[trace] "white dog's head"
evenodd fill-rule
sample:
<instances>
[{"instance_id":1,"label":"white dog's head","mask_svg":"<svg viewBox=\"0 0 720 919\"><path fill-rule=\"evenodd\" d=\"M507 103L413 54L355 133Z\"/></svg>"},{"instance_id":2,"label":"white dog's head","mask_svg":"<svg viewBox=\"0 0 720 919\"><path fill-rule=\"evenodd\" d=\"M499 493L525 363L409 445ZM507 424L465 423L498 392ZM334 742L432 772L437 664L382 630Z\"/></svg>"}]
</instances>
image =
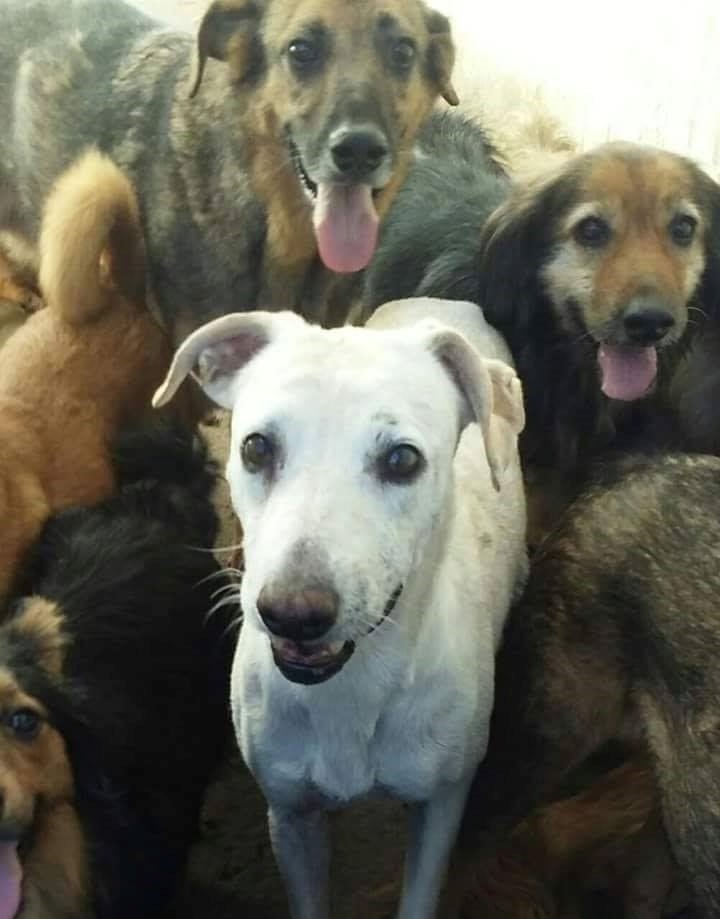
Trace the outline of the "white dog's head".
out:
<instances>
[{"instance_id":1,"label":"white dog's head","mask_svg":"<svg viewBox=\"0 0 720 919\"><path fill-rule=\"evenodd\" d=\"M194 332L179 348L165 382L155 395L154 405L164 404L196 365L198 378L210 398L232 411L231 447L226 472L233 503L244 530L245 573L241 594L246 626L267 629L278 668L293 682L319 683L339 671L361 639L390 616L405 586L423 563L424 551L434 531L452 514L453 459L463 428L474 421L483 431L487 464L479 456L478 471L498 488L524 418L518 377L507 364L482 359L459 333L427 320L402 330L343 329L323 330L290 313L245 313L223 317ZM493 411L506 419L501 425L490 424Z\"/></svg>"}]
</instances>

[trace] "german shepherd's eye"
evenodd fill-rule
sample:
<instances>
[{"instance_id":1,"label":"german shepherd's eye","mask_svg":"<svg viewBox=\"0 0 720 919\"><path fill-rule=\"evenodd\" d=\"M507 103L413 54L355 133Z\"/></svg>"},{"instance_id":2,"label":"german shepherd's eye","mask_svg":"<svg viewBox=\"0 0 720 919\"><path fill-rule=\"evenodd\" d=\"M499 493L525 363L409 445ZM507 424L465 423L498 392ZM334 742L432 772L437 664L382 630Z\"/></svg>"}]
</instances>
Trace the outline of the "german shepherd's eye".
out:
<instances>
[{"instance_id":1,"label":"german shepherd's eye","mask_svg":"<svg viewBox=\"0 0 720 919\"><path fill-rule=\"evenodd\" d=\"M609 225L606 221L599 217L589 216L579 221L573 230L573 235L576 241L581 245L587 247L600 247L605 245L609 240L611 236L611 229Z\"/></svg>"},{"instance_id":2,"label":"german shepherd's eye","mask_svg":"<svg viewBox=\"0 0 720 919\"><path fill-rule=\"evenodd\" d=\"M688 246L694 238L698 222L695 218L689 215L677 215L670 221L668 229L673 242L681 246Z\"/></svg>"},{"instance_id":3,"label":"german shepherd's eye","mask_svg":"<svg viewBox=\"0 0 720 919\"><path fill-rule=\"evenodd\" d=\"M273 466L275 459L275 451L273 443L269 438L257 433L252 433L246 437L241 446L241 457L246 470L251 473L255 473L267 470Z\"/></svg>"},{"instance_id":4,"label":"german shepherd's eye","mask_svg":"<svg viewBox=\"0 0 720 919\"><path fill-rule=\"evenodd\" d=\"M300 70L308 68L319 62L322 54L321 44L317 41L310 38L295 38L289 43L287 51L291 62Z\"/></svg>"},{"instance_id":5,"label":"german shepherd's eye","mask_svg":"<svg viewBox=\"0 0 720 919\"><path fill-rule=\"evenodd\" d=\"M39 713L29 708L18 708L8 713L6 717L6 724L19 740L29 741L36 737L40 729L42 719Z\"/></svg>"},{"instance_id":6,"label":"german shepherd's eye","mask_svg":"<svg viewBox=\"0 0 720 919\"><path fill-rule=\"evenodd\" d=\"M410 70L417 55L417 49L413 40L409 38L400 38L393 42L390 48L390 58L393 68L399 72L404 73Z\"/></svg>"},{"instance_id":7,"label":"german shepherd's eye","mask_svg":"<svg viewBox=\"0 0 720 919\"><path fill-rule=\"evenodd\" d=\"M379 476L382 481L394 484L406 484L417 478L424 468L425 462L419 450L412 445L400 443L395 445L380 456L377 463Z\"/></svg>"}]
</instances>

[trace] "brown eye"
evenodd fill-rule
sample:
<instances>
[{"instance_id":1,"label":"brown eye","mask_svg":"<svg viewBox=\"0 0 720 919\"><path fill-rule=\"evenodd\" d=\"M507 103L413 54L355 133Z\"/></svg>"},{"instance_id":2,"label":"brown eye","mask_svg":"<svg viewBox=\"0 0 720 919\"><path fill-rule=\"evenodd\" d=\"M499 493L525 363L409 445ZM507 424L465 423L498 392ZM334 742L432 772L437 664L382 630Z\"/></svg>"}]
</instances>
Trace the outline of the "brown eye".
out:
<instances>
[{"instance_id":1,"label":"brown eye","mask_svg":"<svg viewBox=\"0 0 720 919\"><path fill-rule=\"evenodd\" d=\"M396 484L405 484L417 478L424 466L424 460L418 449L409 444L398 444L391 448L379 458L378 469L381 480Z\"/></svg>"},{"instance_id":2,"label":"brown eye","mask_svg":"<svg viewBox=\"0 0 720 919\"><path fill-rule=\"evenodd\" d=\"M249 472L254 473L262 471L271 467L274 462L275 453L273 443L269 438L257 433L254 433L247 436L243 442L241 449L241 455L244 466Z\"/></svg>"},{"instance_id":3,"label":"brown eye","mask_svg":"<svg viewBox=\"0 0 720 919\"><path fill-rule=\"evenodd\" d=\"M37 735L40 729L41 723L41 717L39 713L29 708L20 708L10 712L6 718L6 724L18 739L28 741L34 739Z\"/></svg>"},{"instance_id":4,"label":"brown eye","mask_svg":"<svg viewBox=\"0 0 720 919\"><path fill-rule=\"evenodd\" d=\"M393 67L400 72L406 72L411 68L416 56L417 50L414 42L408 38L402 38L393 43L390 50L390 56Z\"/></svg>"},{"instance_id":5,"label":"brown eye","mask_svg":"<svg viewBox=\"0 0 720 919\"><path fill-rule=\"evenodd\" d=\"M694 238L697 226L697 220L689 215L678 215L672 219L669 225L669 232L673 240L677 245L686 246L690 244Z\"/></svg>"},{"instance_id":6,"label":"brown eye","mask_svg":"<svg viewBox=\"0 0 720 919\"><path fill-rule=\"evenodd\" d=\"M599 247L605 245L611 237L611 231L610 227L606 221L597 217L586 217L578 222L573 231L574 238L581 245L588 247Z\"/></svg>"},{"instance_id":7,"label":"brown eye","mask_svg":"<svg viewBox=\"0 0 720 919\"><path fill-rule=\"evenodd\" d=\"M288 46L288 54L294 65L301 69L308 67L318 62L321 55L321 49L319 43L307 38L297 38L292 40Z\"/></svg>"}]
</instances>

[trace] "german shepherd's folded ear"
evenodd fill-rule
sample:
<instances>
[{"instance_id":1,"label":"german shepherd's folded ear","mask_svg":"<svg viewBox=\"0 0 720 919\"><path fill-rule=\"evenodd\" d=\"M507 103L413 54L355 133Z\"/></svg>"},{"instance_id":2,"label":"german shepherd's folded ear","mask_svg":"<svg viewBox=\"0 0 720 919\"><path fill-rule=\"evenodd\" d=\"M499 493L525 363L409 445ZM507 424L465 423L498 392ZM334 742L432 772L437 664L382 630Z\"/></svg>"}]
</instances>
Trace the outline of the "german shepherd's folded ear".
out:
<instances>
[{"instance_id":1,"label":"german shepherd's folded ear","mask_svg":"<svg viewBox=\"0 0 720 919\"><path fill-rule=\"evenodd\" d=\"M455 59L455 49L451 33L450 19L440 13L426 8L426 22L431 38L427 60L427 73L432 82L436 84L441 95L450 105L455 106L459 104L459 98L452 84L451 80Z\"/></svg>"},{"instance_id":2,"label":"german shepherd's folded ear","mask_svg":"<svg viewBox=\"0 0 720 919\"><path fill-rule=\"evenodd\" d=\"M262 60L262 49L258 33L258 27L262 13L262 0L215 0L206 11L199 28L189 84L189 98L195 97L202 81L208 57L231 64L234 79L241 81L257 70Z\"/></svg>"}]
</instances>

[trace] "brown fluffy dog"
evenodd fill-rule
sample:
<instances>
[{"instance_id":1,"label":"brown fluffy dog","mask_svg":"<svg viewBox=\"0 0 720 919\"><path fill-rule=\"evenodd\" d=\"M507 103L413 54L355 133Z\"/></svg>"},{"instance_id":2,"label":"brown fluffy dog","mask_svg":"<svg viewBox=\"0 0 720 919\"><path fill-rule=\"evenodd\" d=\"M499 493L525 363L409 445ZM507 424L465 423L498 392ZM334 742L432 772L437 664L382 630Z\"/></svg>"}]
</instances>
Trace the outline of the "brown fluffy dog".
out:
<instances>
[{"instance_id":1,"label":"brown fluffy dog","mask_svg":"<svg viewBox=\"0 0 720 919\"><path fill-rule=\"evenodd\" d=\"M108 455L108 439L117 429L149 408L151 395L162 380L171 352L166 336L145 309L143 243L134 195L129 182L109 160L90 152L59 180L47 204L40 240L40 281L49 306L35 314L4 344L0 366L0 518L4 523L0 548L0 598L8 591L23 551L32 543L49 513L68 505L98 500L112 491L114 478Z\"/></svg>"}]
</instances>

